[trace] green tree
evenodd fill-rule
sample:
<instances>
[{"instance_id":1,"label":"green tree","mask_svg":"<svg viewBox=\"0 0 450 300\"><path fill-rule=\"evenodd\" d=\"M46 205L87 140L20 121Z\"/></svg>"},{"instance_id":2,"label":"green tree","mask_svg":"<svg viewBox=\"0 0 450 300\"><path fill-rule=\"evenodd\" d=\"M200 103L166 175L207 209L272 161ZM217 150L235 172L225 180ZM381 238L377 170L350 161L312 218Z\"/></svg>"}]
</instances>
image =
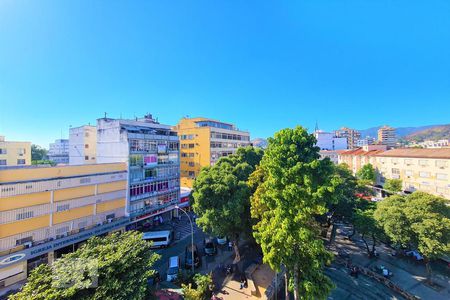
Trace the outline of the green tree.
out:
<instances>
[{"instance_id":1,"label":"green tree","mask_svg":"<svg viewBox=\"0 0 450 300\"><path fill-rule=\"evenodd\" d=\"M361 169L357 171L356 175L358 179L365 180L371 184L372 186L376 181L376 175L374 167L369 163L370 164L365 164Z\"/></svg>"},{"instance_id":2,"label":"green tree","mask_svg":"<svg viewBox=\"0 0 450 300\"><path fill-rule=\"evenodd\" d=\"M374 217L374 212L375 210L373 206L369 206L364 209L357 209L354 216L353 221L354 228L361 234L361 238L365 244L367 252L369 257L373 257L375 254L377 242L383 235L383 230L376 221ZM368 236L370 236L372 241L372 246L370 249L367 239Z\"/></svg>"},{"instance_id":3,"label":"green tree","mask_svg":"<svg viewBox=\"0 0 450 300\"><path fill-rule=\"evenodd\" d=\"M396 195L389 197L378 203L374 216L391 240L405 247L416 249L424 256L427 268L428 276L428 280L431 280L431 268L430 261L435 259L443 255L448 255L450 251L450 209L449 200L422 192L416 192L412 194L405 196Z\"/></svg>"},{"instance_id":4,"label":"green tree","mask_svg":"<svg viewBox=\"0 0 450 300\"><path fill-rule=\"evenodd\" d=\"M55 261L52 266L42 265L32 271L27 283L19 293L11 296L11 300L28 299L144 299L147 294L147 278L153 274L152 266L160 256L151 251L150 244L142 239L142 234L132 231L121 234L116 233L103 237L92 237L81 247L77 251L70 253ZM92 285L97 282L99 286Z\"/></svg>"},{"instance_id":5,"label":"green tree","mask_svg":"<svg viewBox=\"0 0 450 300\"><path fill-rule=\"evenodd\" d=\"M334 166L334 174L332 178L334 181L335 189L334 194L329 203L328 206L332 216L340 218L351 219L354 211L356 207L356 202L357 180L352 174L347 165L342 164Z\"/></svg>"},{"instance_id":6,"label":"green tree","mask_svg":"<svg viewBox=\"0 0 450 300\"><path fill-rule=\"evenodd\" d=\"M31 147L31 157L32 161L45 160L47 159L47 150L38 145L32 144Z\"/></svg>"},{"instance_id":7,"label":"green tree","mask_svg":"<svg viewBox=\"0 0 450 300\"><path fill-rule=\"evenodd\" d=\"M402 191L402 181L399 179L387 179L383 187L383 189L384 189L392 193L397 193L401 191Z\"/></svg>"},{"instance_id":8,"label":"green tree","mask_svg":"<svg viewBox=\"0 0 450 300\"><path fill-rule=\"evenodd\" d=\"M244 236L251 237L251 229L250 202L251 190L247 183L249 177L255 169L262 157L263 153L261 149L250 147L239 148L235 154L220 158L218 162L213 166L204 168L194 182L192 200L192 206L194 211L198 216L196 223L205 231L218 236L227 236L235 242L236 259L239 260L239 253L237 243L240 237Z\"/></svg>"},{"instance_id":9,"label":"green tree","mask_svg":"<svg viewBox=\"0 0 450 300\"><path fill-rule=\"evenodd\" d=\"M213 288L213 282L211 274L202 275L197 273L193 276L194 285L190 284L182 284L182 288L183 296L185 300L209 300L211 296Z\"/></svg>"},{"instance_id":10,"label":"green tree","mask_svg":"<svg viewBox=\"0 0 450 300\"><path fill-rule=\"evenodd\" d=\"M251 199L252 209L252 216L257 220L253 233L257 241L261 246L264 256L264 262L268 263L272 269L279 271L282 264L285 266L289 274L291 286L293 287L295 299L325 299L333 287L332 281L323 272L324 265L332 260L332 254L325 249L323 242L319 237L319 227L314 217L324 214L327 210L326 206L335 189L332 178L334 172L332 164L328 159L320 160L319 148L315 146L316 139L300 126L294 129L284 129L276 133L274 137L269 139L269 143L257 172L250 177L250 185L258 184L256 190Z\"/></svg>"}]
</instances>

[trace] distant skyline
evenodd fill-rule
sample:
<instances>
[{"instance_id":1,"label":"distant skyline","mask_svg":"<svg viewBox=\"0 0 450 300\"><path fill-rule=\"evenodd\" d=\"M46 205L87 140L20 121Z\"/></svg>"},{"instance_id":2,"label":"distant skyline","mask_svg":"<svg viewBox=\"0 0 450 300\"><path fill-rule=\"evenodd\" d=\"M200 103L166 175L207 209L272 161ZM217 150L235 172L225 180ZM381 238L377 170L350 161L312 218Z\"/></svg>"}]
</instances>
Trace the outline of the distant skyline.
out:
<instances>
[{"instance_id":1,"label":"distant skyline","mask_svg":"<svg viewBox=\"0 0 450 300\"><path fill-rule=\"evenodd\" d=\"M250 131L252 138L272 136L279 129L301 125L313 130L317 120L321 129L328 131L345 126L360 130L386 124L395 127L409 127L450 123L450 2L446 0L416 1L412 0L282 1L173 1L169 3L162 1L6 1L0 1L0 135L5 135L8 140L27 140L45 147L55 139L68 137L69 126L81 126L104 116L130 118L150 113L164 124L175 125L182 116L202 116L236 124L239 128Z\"/></svg>"}]
</instances>

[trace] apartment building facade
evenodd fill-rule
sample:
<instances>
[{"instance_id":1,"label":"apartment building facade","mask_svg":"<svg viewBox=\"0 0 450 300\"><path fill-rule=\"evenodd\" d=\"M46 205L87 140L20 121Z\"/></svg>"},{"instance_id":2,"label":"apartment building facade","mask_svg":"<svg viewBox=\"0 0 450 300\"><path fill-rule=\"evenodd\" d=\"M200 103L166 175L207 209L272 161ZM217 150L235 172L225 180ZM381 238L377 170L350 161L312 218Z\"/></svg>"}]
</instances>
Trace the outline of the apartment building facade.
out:
<instances>
[{"instance_id":1,"label":"apartment building facade","mask_svg":"<svg viewBox=\"0 0 450 300\"><path fill-rule=\"evenodd\" d=\"M116 230L123 230L128 222L125 215L127 175L126 164L122 163L111 164L74 166L6 168L0 170L0 288L13 284L26 278L30 270L42 263L49 263L68 247L72 251L76 245L92 236L104 234Z\"/></svg>"},{"instance_id":2,"label":"apartment building facade","mask_svg":"<svg viewBox=\"0 0 450 300\"><path fill-rule=\"evenodd\" d=\"M96 162L97 133L97 130L95 126L87 125L78 127L70 128L69 133L69 164L72 165L95 164Z\"/></svg>"},{"instance_id":3,"label":"apartment building facade","mask_svg":"<svg viewBox=\"0 0 450 300\"><path fill-rule=\"evenodd\" d=\"M54 143L50 143L49 146L49 150L47 154L48 155L48 159L58 164L68 164L69 162L69 140L67 139L56 139Z\"/></svg>"},{"instance_id":4,"label":"apartment building facade","mask_svg":"<svg viewBox=\"0 0 450 300\"><path fill-rule=\"evenodd\" d=\"M31 165L31 142L6 141L5 136L0 136L0 167L11 166L22 166Z\"/></svg>"},{"instance_id":5,"label":"apartment building facade","mask_svg":"<svg viewBox=\"0 0 450 300\"><path fill-rule=\"evenodd\" d=\"M375 155L384 152L388 148L384 145L367 145L363 147L346 151L342 151L338 153L338 163L340 164L342 163L347 165L354 175L365 165L370 163L370 164L374 165L376 161L375 159Z\"/></svg>"},{"instance_id":6,"label":"apartment building facade","mask_svg":"<svg viewBox=\"0 0 450 300\"><path fill-rule=\"evenodd\" d=\"M377 169L378 176L377 180L379 185L383 185L386 179L398 179L402 180L403 190L407 192L413 192L418 190L450 199L450 148L434 149L420 149L407 148L403 149L392 149L375 155L375 165Z\"/></svg>"},{"instance_id":7,"label":"apartment building facade","mask_svg":"<svg viewBox=\"0 0 450 300\"><path fill-rule=\"evenodd\" d=\"M389 127L391 126L384 126L378 129L378 142L381 144L385 145L389 148L391 148L395 147L396 143L396 133L395 128Z\"/></svg>"},{"instance_id":8,"label":"apartment building facade","mask_svg":"<svg viewBox=\"0 0 450 300\"><path fill-rule=\"evenodd\" d=\"M177 133L171 129L171 126L160 124L150 115L146 115L144 118L132 120L103 118L97 120L97 162L101 163L122 162L127 163L128 177L126 211L132 221L144 220L158 214L164 214L169 218L177 213L173 207L179 202L180 186L180 180L179 145Z\"/></svg>"},{"instance_id":9,"label":"apartment building facade","mask_svg":"<svg viewBox=\"0 0 450 300\"><path fill-rule=\"evenodd\" d=\"M361 135L359 131L347 127L343 127L340 129L335 131L335 133L336 137L345 138L347 139L347 149L354 149L358 148L357 142L360 140Z\"/></svg>"},{"instance_id":10,"label":"apartment building facade","mask_svg":"<svg viewBox=\"0 0 450 300\"><path fill-rule=\"evenodd\" d=\"M342 150L347 149L348 145L347 144L347 138L343 137L336 137L335 134L329 132L325 132L320 130L316 130L314 133L317 143L316 141L316 146L320 148L320 150L329 150L327 151Z\"/></svg>"},{"instance_id":11,"label":"apartment building facade","mask_svg":"<svg viewBox=\"0 0 450 300\"><path fill-rule=\"evenodd\" d=\"M183 118L173 129L177 131L180 141L180 158L181 180L181 186L192 187L194 181L203 167L214 165L220 157L226 156L235 153L239 147L250 146L250 132L238 130L235 125L211 119L198 117L200 118Z\"/></svg>"}]
</instances>

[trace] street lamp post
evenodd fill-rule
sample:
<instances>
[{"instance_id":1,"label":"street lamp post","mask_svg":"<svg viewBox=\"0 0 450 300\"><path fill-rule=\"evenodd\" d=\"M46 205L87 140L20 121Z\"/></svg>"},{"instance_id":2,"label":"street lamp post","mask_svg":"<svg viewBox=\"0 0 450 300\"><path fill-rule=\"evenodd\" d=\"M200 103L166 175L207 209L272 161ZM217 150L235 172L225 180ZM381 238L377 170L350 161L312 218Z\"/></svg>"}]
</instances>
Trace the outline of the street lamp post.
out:
<instances>
[{"instance_id":1,"label":"street lamp post","mask_svg":"<svg viewBox=\"0 0 450 300\"><path fill-rule=\"evenodd\" d=\"M187 216L190 223L191 229L191 255L192 262L191 260L192 266L192 272L194 275L195 271L194 254L194 239L193 224L191 218L187 212L179 207L178 205L175 205L175 208L181 211Z\"/></svg>"}]
</instances>

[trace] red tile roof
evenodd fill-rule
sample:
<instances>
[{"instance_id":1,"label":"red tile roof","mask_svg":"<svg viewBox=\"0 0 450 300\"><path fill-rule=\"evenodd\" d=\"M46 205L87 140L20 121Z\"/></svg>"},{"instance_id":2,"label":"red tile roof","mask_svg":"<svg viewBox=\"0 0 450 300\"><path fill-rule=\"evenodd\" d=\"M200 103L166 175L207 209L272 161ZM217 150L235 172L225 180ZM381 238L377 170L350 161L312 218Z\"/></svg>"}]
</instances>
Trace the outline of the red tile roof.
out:
<instances>
[{"instance_id":1,"label":"red tile roof","mask_svg":"<svg viewBox=\"0 0 450 300\"><path fill-rule=\"evenodd\" d=\"M419 148L402 148L400 149L394 149L386 151L382 153L377 154L376 156L383 157L401 157L422 158L427 158L446 159L450 159L450 148L423 149Z\"/></svg>"}]
</instances>

